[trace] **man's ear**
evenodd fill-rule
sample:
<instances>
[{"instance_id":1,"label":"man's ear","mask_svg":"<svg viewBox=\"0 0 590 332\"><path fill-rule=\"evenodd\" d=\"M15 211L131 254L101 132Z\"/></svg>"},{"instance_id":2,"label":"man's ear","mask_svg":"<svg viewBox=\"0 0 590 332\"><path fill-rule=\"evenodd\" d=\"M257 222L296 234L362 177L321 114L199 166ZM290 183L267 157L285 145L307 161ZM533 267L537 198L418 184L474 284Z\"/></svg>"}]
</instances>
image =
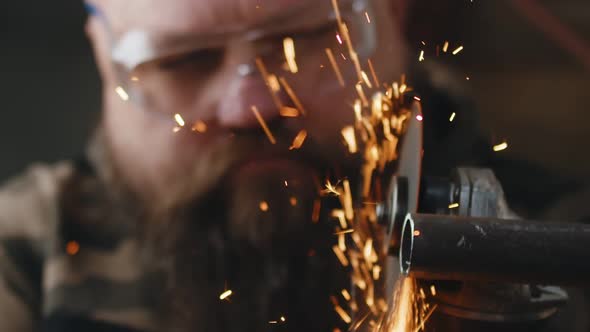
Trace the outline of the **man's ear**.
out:
<instances>
[{"instance_id":1,"label":"man's ear","mask_svg":"<svg viewBox=\"0 0 590 332\"><path fill-rule=\"evenodd\" d=\"M94 16L89 16L89 17L85 25L85 31L91 43L96 63L104 85L112 85L116 78L110 58L110 48L111 48L109 36L107 31L100 21L100 19Z\"/></svg>"}]
</instances>

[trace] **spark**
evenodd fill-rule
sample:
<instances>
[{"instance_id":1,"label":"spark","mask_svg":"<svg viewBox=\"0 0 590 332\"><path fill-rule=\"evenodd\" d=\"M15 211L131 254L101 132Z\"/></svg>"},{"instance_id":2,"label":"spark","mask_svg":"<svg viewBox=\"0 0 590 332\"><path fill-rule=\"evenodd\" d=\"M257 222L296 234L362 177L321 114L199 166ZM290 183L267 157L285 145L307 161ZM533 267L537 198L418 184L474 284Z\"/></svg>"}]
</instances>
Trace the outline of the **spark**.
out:
<instances>
[{"instance_id":1,"label":"spark","mask_svg":"<svg viewBox=\"0 0 590 332\"><path fill-rule=\"evenodd\" d=\"M340 234L339 236L338 234L338 246L341 251L345 252L347 249L345 241L345 238L344 234Z\"/></svg>"},{"instance_id":2,"label":"spark","mask_svg":"<svg viewBox=\"0 0 590 332\"><path fill-rule=\"evenodd\" d=\"M365 84L368 86L366 87L372 88L372 85L367 74L365 73L367 72L361 71L361 75Z\"/></svg>"},{"instance_id":3,"label":"spark","mask_svg":"<svg viewBox=\"0 0 590 332\"><path fill-rule=\"evenodd\" d=\"M340 192L338 192L335 186L334 187L328 179L325 185L325 188L324 193L329 194L334 194L335 196L339 196L340 194Z\"/></svg>"},{"instance_id":4,"label":"spark","mask_svg":"<svg viewBox=\"0 0 590 332\"><path fill-rule=\"evenodd\" d=\"M374 280L378 280L380 276L381 271L381 267L379 265L375 265L373 268L373 278Z\"/></svg>"},{"instance_id":5,"label":"spark","mask_svg":"<svg viewBox=\"0 0 590 332\"><path fill-rule=\"evenodd\" d=\"M348 147L350 153L353 154L358 152L358 148L356 140L355 131L355 130L353 126L348 126L343 129L342 129L341 133Z\"/></svg>"},{"instance_id":6,"label":"spark","mask_svg":"<svg viewBox=\"0 0 590 332\"><path fill-rule=\"evenodd\" d=\"M201 133L205 133L207 130L207 125L202 121L197 121L190 130L195 131Z\"/></svg>"},{"instance_id":7,"label":"spark","mask_svg":"<svg viewBox=\"0 0 590 332\"><path fill-rule=\"evenodd\" d=\"M184 127L186 123L185 122L181 115L177 113L177 114L174 115L174 118L176 122L180 127Z\"/></svg>"},{"instance_id":8,"label":"spark","mask_svg":"<svg viewBox=\"0 0 590 332\"><path fill-rule=\"evenodd\" d=\"M339 34L337 32L336 37L338 41L338 43L342 45L343 43L341 38Z\"/></svg>"},{"instance_id":9,"label":"spark","mask_svg":"<svg viewBox=\"0 0 590 332\"><path fill-rule=\"evenodd\" d=\"M365 16L369 24L371 23L371 22L368 12L365 12Z\"/></svg>"},{"instance_id":10,"label":"spark","mask_svg":"<svg viewBox=\"0 0 590 332\"><path fill-rule=\"evenodd\" d=\"M307 137L307 133L305 130L301 130L297 135L294 140L291 147L290 146L289 150L293 150L300 149L305 141Z\"/></svg>"},{"instance_id":11,"label":"spark","mask_svg":"<svg viewBox=\"0 0 590 332\"><path fill-rule=\"evenodd\" d=\"M139 78L135 76L133 76L132 78L131 76L131 80L135 82L139 81Z\"/></svg>"},{"instance_id":12,"label":"spark","mask_svg":"<svg viewBox=\"0 0 590 332\"><path fill-rule=\"evenodd\" d=\"M280 89L280 85L277 76L273 74L269 75L268 79L270 87L271 88L273 92L279 92L281 88Z\"/></svg>"},{"instance_id":13,"label":"spark","mask_svg":"<svg viewBox=\"0 0 590 332\"><path fill-rule=\"evenodd\" d=\"M353 233L355 232L354 229L348 229L346 230L345 230L334 233L334 235L338 235L347 234Z\"/></svg>"},{"instance_id":14,"label":"spark","mask_svg":"<svg viewBox=\"0 0 590 332\"><path fill-rule=\"evenodd\" d=\"M405 92L407 89L407 85L405 84L401 84L399 88L399 93L401 94L405 93Z\"/></svg>"},{"instance_id":15,"label":"spark","mask_svg":"<svg viewBox=\"0 0 590 332\"><path fill-rule=\"evenodd\" d=\"M345 300L349 301L351 300L351 296L349 292L347 291L349 290L343 289L342 289L341 293L343 297Z\"/></svg>"},{"instance_id":16,"label":"spark","mask_svg":"<svg viewBox=\"0 0 590 332\"><path fill-rule=\"evenodd\" d=\"M269 324L278 324L278 321L274 320L275 321L269 321Z\"/></svg>"},{"instance_id":17,"label":"spark","mask_svg":"<svg viewBox=\"0 0 590 332\"><path fill-rule=\"evenodd\" d=\"M287 319L283 316L281 316L280 319L281 322L285 322L286 320Z\"/></svg>"},{"instance_id":18,"label":"spark","mask_svg":"<svg viewBox=\"0 0 590 332\"><path fill-rule=\"evenodd\" d=\"M419 57L418 61L419 59L419 63L420 62L424 61L425 57L424 59L424 50L421 50Z\"/></svg>"},{"instance_id":19,"label":"spark","mask_svg":"<svg viewBox=\"0 0 590 332\"><path fill-rule=\"evenodd\" d=\"M298 202L297 203L297 199L296 197L292 197L291 196L290 201L291 206L296 206Z\"/></svg>"},{"instance_id":20,"label":"spark","mask_svg":"<svg viewBox=\"0 0 590 332\"><path fill-rule=\"evenodd\" d=\"M286 117L294 118L299 116L299 110L295 108L289 107L282 107L279 112L281 116Z\"/></svg>"},{"instance_id":21,"label":"spark","mask_svg":"<svg viewBox=\"0 0 590 332\"><path fill-rule=\"evenodd\" d=\"M257 67L262 76L265 83L278 110L279 109L280 110L283 106L283 105L276 91L273 90L272 84L270 81L270 76L267 69L264 63L261 58L256 58L255 62L256 62Z\"/></svg>"},{"instance_id":22,"label":"spark","mask_svg":"<svg viewBox=\"0 0 590 332\"><path fill-rule=\"evenodd\" d=\"M346 61L347 60L346 56L342 53L340 53L340 54L344 61L345 60Z\"/></svg>"},{"instance_id":23,"label":"spark","mask_svg":"<svg viewBox=\"0 0 590 332\"><path fill-rule=\"evenodd\" d=\"M269 210L269 206L267 202L266 201L262 201L259 203L259 207L261 211L266 212Z\"/></svg>"},{"instance_id":24,"label":"spark","mask_svg":"<svg viewBox=\"0 0 590 332\"><path fill-rule=\"evenodd\" d=\"M377 76L372 62L371 59L368 59L368 65L373 78L374 82L377 87L379 86L379 80Z\"/></svg>"},{"instance_id":25,"label":"spark","mask_svg":"<svg viewBox=\"0 0 590 332\"><path fill-rule=\"evenodd\" d=\"M306 114L306 112L300 100L295 93L284 77L281 77L279 80L281 84L287 93L291 100L292 100L296 107L301 113L304 117Z\"/></svg>"},{"instance_id":26,"label":"spark","mask_svg":"<svg viewBox=\"0 0 590 332\"><path fill-rule=\"evenodd\" d=\"M173 132L175 133L178 133L181 129L181 127L176 126L173 128Z\"/></svg>"},{"instance_id":27,"label":"spark","mask_svg":"<svg viewBox=\"0 0 590 332\"><path fill-rule=\"evenodd\" d=\"M298 72L298 67L295 59L296 57L295 51L295 47L293 39L289 37L285 38L284 38L283 42L285 57L286 57L290 72L294 74Z\"/></svg>"},{"instance_id":28,"label":"spark","mask_svg":"<svg viewBox=\"0 0 590 332\"><path fill-rule=\"evenodd\" d=\"M332 248L338 259L343 266L346 267L349 265L349 262L347 258L337 245L334 245L333 248Z\"/></svg>"},{"instance_id":29,"label":"spark","mask_svg":"<svg viewBox=\"0 0 590 332\"><path fill-rule=\"evenodd\" d=\"M453 203L449 205L448 208L450 209L454 209L459 207L460 206L459 203Z\"/></svg>"},{"instance_id":30,"label":"spark","mask_svg":"<svg viewBox=\"0 0 590 332\"><path fill-rule=\"evenodd\" d=\"M115 90L116 92L123 101L127 101L129 100L129 96L127 92L122 88L124 87L118 86Z\"/></svg>"},{"instance_id":31,"label":"spark","mask_svg":"<svg viewBox=\"0 0 590 332\"><path fill-rule=\"evenodd\" d=\"M333 54L332 50L326 47L325 51L328 57L332 67L337 77L339 84L343 87L345 86L345 82L343 78L342 74Z\"/></svg>"},{"instance_id":32,"label":"spark","mask_svg":"<svg viewBox=\"0 0 590 332\"><path fill-rule=\"evenodd\" d=\"M493 151L498 152L505 150L508 148L508 143L506 142L505 142L498 144L493 147Z\"/></svg>"},{"instance_id":33,"label":"spark","mask_svg":"<svg viewBox=\"0 0 590 332\"><path fill-rule=\"evenodd\" d=\"M421 98L417 96L414 96L413 99L417 101L421 101Z\"/></svg>"},{"instance_id":34,"label":"spark","mask_svg":"<svg viewBox=\"0 0 590 332\"><path fill-rule=\"evenodd\" d=\"M228 290L224 291L221 295L220 293L219 299L222 300L228 299L233 293L233 291L231 290Z\"/></svg>"},{"instance_id":35,"label":"spark","mask_svg":"<svg viewBox=\"0 0 590 332\"><path fill-rule=\"evenodd\" d=\"M312 215L312 221L313 223L317 223L319 220L320 213L321 207L321 201L318 199L317 198L314 202L313 210Z\"/></svg>"},{"instance_id":36,"label":"spark","mask_svg":"<svg viewBox=\"0 0 590 332\"><path fill-rule=\"evenodd\" d=\"M468 76L466 76L466 80L469 81L470 79L470 77Z\"/></svg>"},{"instance_id":37,"label":"spark","mask_svg":"<svg viewBox=\"0 0 590 332\"><path fill-rule=\"evenodd\" d=\"M284 181L285 187L288 187L288 181L286 180Z\"/></svg>"},{"instance_id":38,"label":"spark","mask_svg":"<svg viewBox=\"0 0 590 332\"><path fill-rule=\"evenodd\" d=\"M332 211L332 217L337 218L340 224L340 227L343 229L347 229L348 227L346 220L344 211L339 209L336 209Z\"/></svg>"},{"instance_id":39,"label":"spark","mask_svg":"<svg viewBox=\"0 0 590 332\"><path fill-rule=\"evenodd\" d=\"M454 55L455 55L462 51L463 50L463 46L459 46L459 47L455 49L452 53Z\"/></svg>"},{"instance_id":40,"label":"spark","mask_svg":"<svg viewBox=\"0 0 590 332\"><path fill-rule=\"evenodd\" d=\"M417 237L421 235L421 234L420 230L415 230L413 234L416 238Z\"/></svg>"},{"instance_id":41,"label":"spark","mask_svg":"<svg viewBox=\"0 0 590 332\"><path fill-rule=\"evenodd\" d=\"M363 254L368 261L371 255L371 251L372 253L373 247L372 249L373 242L372 238L368 238L365 244L364 250Z\"/></svg>"},{"instance_id":42,"label":"spark","mask_svg":"<svg viewBox=\"0 0 590 332\"><path fill-rule=\"evenodd\" d=\"M436 296L436 290L435 285L431 285L430 288L430 289L432 296Z\"/></svg>"},{"instance_id":43,"label":"spark","mask_svg":"<svg viewBox=\"0 0 590 332\"><path fill-rule=\"evenodd\" d=\"M449 122L453 122L456 116L456 114L457 113L453 112L450 117L449 120Z\"/></svg>"},{"instance_id":44,"label":"spark","mask_svg":"<svg viewBox=\"0 0 590 332\"><path fill-rule=\"evenodd\" d=\"M352 320L351 321L351 317L348 314L343 308L338 305L337 304L334 308L335 310L343 321L348 324L350 324Z\"/></svg>"},{"instance_id":45,"label":"spark","mask_svg":"<svg viewBox=\"0 0 590 332\"><path fill-rule=\"evenodd\" d=\"M420 326L419 326L413 331L416 332L417 332L424 328L424 325L428 320L431 316L435 309L437 308L438 304L435 304L429 311L421 321Z\"/></svg>"},{"instance_id":46,"label":"spark","mask_svg":"<svg viewBox=\"0 0 590 332\"><path fill-rule=\"evenodd\" d=\"M342 204L344 208L345 214L346 219L350 221L354 218L354 213L352 201L352 195L349 180L345 179L343 182L344 194L341 196L342 200Z\"/></svg>"},{"instance_id":47,"label":"spark","mask_svg":"<svg viewBox=\"0 0 590 332\"><path fill-rule=\"evenodd\" d=\"M444 52L446 53L448 49L449 45L449 42L447 41L445 41L443 47L443 52Z\"/></svg>"},{"instance_id":48,"label":"spark","mask_svg":"<svg viewBox=\"0 0 590 332\"><path fill-rule=\"evenodd\" d=\"M424 120L422 119L424 119L422 115L417 115L416 118L416 120L420 121L420 122Z\"/></svg>"},{"instance_id":49,"label":"spark","mask_svg":"<svg viewBox=\"0 0 590 332\"><path fill-rule=\"evenodd\" d=\"M355 86L355 87L364 107L367 107L368 105L368 101L363 89L361 83L357 83Z\"/></svg>"},{"instance_id":50,"label":"spark","mask_svg":"<svg viewBox=\"0 0 590 332\"><path fill-rule=\"evenodd\" d=\"M69 241L66 245L66 251L68 255L73 256L79 253L80 247L79 243L76 241Z\"/></svg>"},{"instance_id":51,"label":"spark","mask_svg":"<svg viewBox=\"0 0 590 332\"><path fill-rule=\"evenodd\" d=\"M276 144L276 140L268 127L266 123L260 114L256 106L252 106L252 111L263 129L272 145Z\"/></svg>"}]
</instances>

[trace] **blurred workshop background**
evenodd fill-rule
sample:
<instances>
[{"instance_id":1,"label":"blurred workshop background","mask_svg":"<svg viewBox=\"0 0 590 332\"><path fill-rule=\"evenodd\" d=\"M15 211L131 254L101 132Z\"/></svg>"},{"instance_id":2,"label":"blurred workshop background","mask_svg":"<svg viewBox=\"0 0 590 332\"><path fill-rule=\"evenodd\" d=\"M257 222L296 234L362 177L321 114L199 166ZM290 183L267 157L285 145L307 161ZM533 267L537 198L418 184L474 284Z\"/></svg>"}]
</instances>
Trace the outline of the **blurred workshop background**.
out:
<instances>
[{"instance_id":1,"label":"blurred workshop background","mask_svg":"<svg viewBox=\"0 0 590 332\"><path fill-rule=\"evenodd\" d=\"M557 192L573 184L590 183L590 0L504 0L500 1L464 0L413 0L409 37L417 62L422 40L431 45L448 40L454 45L464 45L460 56L442 58L437 60L449 66L464 82L480 111L482 126L491 133L493 140L500 142L506 140L510 147L501 153L538 166L542 169L508 177L516 196L522 196L532 192ZM0 180L4 181L34 161L50 162L75 156L82 150L90 132L99 115L100 103L100 84L83 27L85 16L80 0L47 1L2 1L0 8L0 104L3 115L0 122ZM427 52L426 61L433 61ZM539 208L543 208L543 201L538 201Z\"/></svg>"}]
</instances>

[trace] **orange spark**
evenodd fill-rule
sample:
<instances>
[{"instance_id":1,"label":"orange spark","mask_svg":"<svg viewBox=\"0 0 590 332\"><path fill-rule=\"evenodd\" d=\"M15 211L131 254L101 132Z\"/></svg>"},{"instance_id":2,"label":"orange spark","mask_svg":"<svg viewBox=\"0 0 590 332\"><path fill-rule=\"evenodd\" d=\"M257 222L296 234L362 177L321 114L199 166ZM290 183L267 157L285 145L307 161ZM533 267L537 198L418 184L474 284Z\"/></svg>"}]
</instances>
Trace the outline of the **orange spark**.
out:
<instances>
[{"instance_id":1,"label":"orange spark","mask_svg":"<svg viewBox=\"0 0 590 332\"><path fill-rule=\"evenodd\" d=\"M279 113L280 113L281 116L286 117L292 117L290 118L298 117L299 115L299 110L295 109L297 108L287 107L282 107Z\"/></svg>"},{"instance_id":2,"label":"orange spark","mask_svg":"<svg viewBox=\"0 0 590 332\"><path fill-rule=\"evenodd\" d=\"M354 233L354 229L347 229L349 230L345 230L334 233L334 235L338 235L345 234Z\"/></svg>"},{"instance_id":3,"label":"orange spark","mask_svg":"<svg viewBox=\"0 0 590 332\"><path fill-rule=\"evenodd\" d=\"M317 198L314 202L313 210L312 215L312 221L313 223L317 223L319 220L321 205L321 201L318 199Z\"/></svg>"},{"instance_id":4,"label":"orange spark","mask_svg":"<svg viewBox=\"0 0 590 332\"><path fill-rule=\"evenodd\" d=\"M283 40L283 44L285 56L286 57L290 72L294 74L298 72L298 67L295 58L296 58L294 40L288 37Z\"/></svg>"},{"instance_id":5,"label":"orange spark","mask_svg":"<svg viewBox=\"0 0 590 332\"><path fill-rule=\"evenodd\" d=\"M261 211L266 212L269 210L269 206L267 202L266 201L262 201L259 203L259 207Z\"/></svg>"},{"instance_id":6,"label":"orange spark","mask_svg":"<svg viewBox=\"0 0 590 332\"><path fill-rule=\"evenodd\" d=\"M326 47L325 51L328 57L332 67L334 71L341 86L343 87L345 86L345 82L343 78L342 74L333 54L331 49L327 48Z\"/></svg>"},{"instance_id":7,"label":"orange spark","mask_svg":"<svg viewBox=\"0 0 590 332\"><path fill-rule=\"evenodd\" d=\"M305 141L307 136L307 132L305 130L301 130L295 138L293 142L291 147L288 149L291 150L300 149Z\"/></svg>"},{"instance_id":8,"label":"orange spark","mask_svg":"<svg viewBox=\"0 0 590 332\"><path fill-rule=\"evenodd\" d=\"M368 107L368 101L363 89L361 83L357 83L355 86L357 92L361 100L363 107Z\"/></svg>"},{"instance_id":9,"label":"orange spark","mask_svg":"<svg viewBox=\"0 0 590 332\"><path fill-rule=\"evenodd\" d=\"M279 80L281 84L297 108L301 113L304 117L306 114L306 112L301 102L293 90L284 77L281 77Z\"/></svg>"},{"instance_id":10,"label":"orange spark","mask_svg":"<svg viewBox=\"0 0 590 332\"><path fill-rule=\"evenodd\" d=\"M76 241L69 241L66 245L66 251L68 255L73 256L79 253L80 247L79 243Z\"/></svg>"},{"instance_id":11,"label":"orange spark","mask_svg":"<svg viewBox=\"0 0 590 332\"><path fill-rule=\"evenodd\" d=\"M368 63L370 71L372 75L374 82L377 87L379 86L379 80L377 76L372 62L371 59L368 59Z\"/></svg>"},{"instance_id":12,"label":"orange spark","mask_svg":"<svg viewBox=\"0 0 590 332\"><path fill-rule=\"evenodd\" d=\"M292 197L291 196L290 201L291 206L296 206L297 204L297 199L296 197Z\"/></svg>"},{"instance_id":13,"label":"orange spark","mask_svg":"<svg viewBox=\"0 0 590 332\"><path fill-rule=\"evenodd\" d=\"M252 106L252 111L263 129L267 136L269 140L273 145L276 144L276 140L268 127L266 123L260 114L256 106Z\"/></svg>"},{"instance_id":14,"label":"orange spark","mask_svg":"<svg viewBox=\"0 0 590 332\"><path fill-rule=\"evenodd\" d=\"M207 126L204 122L199 120L199 121L196 122L191 129L193 131L195 131L201 133L205 133L207 130Z\"/></svg>"},{"instance_id":15,"label":"orange spark","mask_svg":"<svg viewBox=\"0 0 590 332\"><path fill-rule=\"evenodd\" d=\"M338 305L337 304L334 308L335 310L343 321L348 324L350 324L352 320L351 321L351 317L348 314L343 308Z\"/></svg>"},{"instance_id":16,"label":"orange spark","mask_svg":"<svg viewBox=\"0 0 590 332\"><path fill-rule=\"evenodd\" d=\"M351 300L351 296L349 292L347 291L349 290L343 289L341 292L341 293L345 300L349 301Z\"/></svg>"},{"instance_id":17,"label":"orange spark","mask_svg":"<svg viewBox=\"0 0 590 332\"><path fill-rule=\"evenodd\" d=\"M358 148L356 140L355 131L355 130L353 126L348 126L343 129L342 129L341 133L348 147L350 153L353 154L358 152Z\"/></svg>"},{"instance_id":18,"label":"orange spark","mask_svg":"<svg viewBox=\"0 0 590 332\"><path fill-rule=\"evenodd\" d=\"M447 41L445 41L443 47L443 52L444 52L446 53L448 49L449 45L449 42Z\"/></svg>"},{"instance_id":19,"label":"orange spark","mask_svg":"<svg viewBox=\"0 0 590 332\"><path fill-rule=\"evenodd\" d=\"M337 245L334 245L333 248L332 248L338 259L343 266L346 267L349 265L349 262L347 258Z\"/></svg>"},{"instance_id":20,"label":"orange spark","mask_svg":"<svg viewBox=\"0 0 590 332\"><path fill-rule=\"evenodd\" d=\"M368 88L372 88L372 85L367 74L365 73L367 72L361 71L361 75L364 83L366 84Z\"/></svg>"},{"instance_id":21,"label":"orange spark","mask_svg":"<svg viewBox=\"0 0 590 332\"><path fill-rule=\"evenodd\" d=\"M269 91L277 109L281 109L283 105L279 97L276 92L276 91L273 90L273 86L270 80L270 76L261 58L256 58L256 64L258 69L261 74L264 81Z\"/></svg>"}]
</instances>

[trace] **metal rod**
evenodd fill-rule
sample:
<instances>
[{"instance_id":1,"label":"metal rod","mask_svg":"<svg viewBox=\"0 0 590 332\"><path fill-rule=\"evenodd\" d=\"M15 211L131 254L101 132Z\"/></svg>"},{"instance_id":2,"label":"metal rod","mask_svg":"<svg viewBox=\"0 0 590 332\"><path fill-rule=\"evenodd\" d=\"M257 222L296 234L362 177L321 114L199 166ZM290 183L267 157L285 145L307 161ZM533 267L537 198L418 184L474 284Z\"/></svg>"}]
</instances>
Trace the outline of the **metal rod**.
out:
<instances>
[{"instance_id":1,"label":"metal rod","mask_svg":"<svg viewBox=\"0 0 590 332\"><path fill-rule=\"evenodd\" d=\"M458 217L443 215L408 214L403 225L399 256L401 272L418 278L436 280L464 280L553 283L558 284L590 284L590 225L578 223L554 223L483 218Z\"/></svg>"}]
</instances>

